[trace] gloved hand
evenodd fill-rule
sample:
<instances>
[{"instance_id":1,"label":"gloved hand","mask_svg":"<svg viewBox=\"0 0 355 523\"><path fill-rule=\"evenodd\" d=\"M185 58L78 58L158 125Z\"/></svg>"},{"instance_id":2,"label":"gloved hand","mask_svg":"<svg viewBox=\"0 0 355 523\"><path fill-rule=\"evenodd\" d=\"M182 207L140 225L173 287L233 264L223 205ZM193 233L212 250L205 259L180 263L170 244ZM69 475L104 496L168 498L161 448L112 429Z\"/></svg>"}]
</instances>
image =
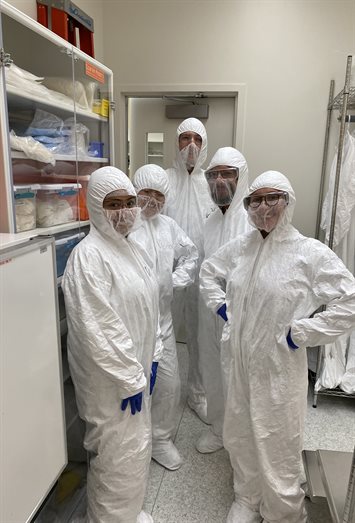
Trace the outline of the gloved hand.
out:
<instances>
[{"instance_id":1,"label":"gloved hand","mask_svg":"<svg viewBox=\"0 0 355 523\"><path fill-rule=\"evenodd\" d=\"M134 416L136 412L140 412L142 407L142 404L143 392L141 392L134 395L132 396L122 400L121 406L121 410L124 411L126 410L128 403L130 403L131 413Z\"/></svg>"},{"instance_id":2,"label":"gloved hand","mask_svg":"<svg viewBox=\"0 0 355 523\"><path fill-rule=\"evenodd\" d=\"M286 339L289 347L290 349L295 350L299 348L293 341L291 335L291 328L290 328L287 335Z\"/></svg>"},{"instance_id":3,"label":"gloved hand","mask_svg":"<svg viewBox=\"0 0 355 523\"><path fill-rule=\"evenodd\" d=\"M223 320L227 322L228 321L227 312L226 314L227 307L225 303L217 310L217 313Z\"/></svg>"},{"instance_id":4,"label":"gloved hand","mask_svg":"<svg viewBox=\"0 0 355 523\"><path fill-rule=\"evenodd\" d=\"M152 363L150 379L150 395L152 394L155 384L157 375L158 363L153 361Z\"/></svg>"}]
</instances>

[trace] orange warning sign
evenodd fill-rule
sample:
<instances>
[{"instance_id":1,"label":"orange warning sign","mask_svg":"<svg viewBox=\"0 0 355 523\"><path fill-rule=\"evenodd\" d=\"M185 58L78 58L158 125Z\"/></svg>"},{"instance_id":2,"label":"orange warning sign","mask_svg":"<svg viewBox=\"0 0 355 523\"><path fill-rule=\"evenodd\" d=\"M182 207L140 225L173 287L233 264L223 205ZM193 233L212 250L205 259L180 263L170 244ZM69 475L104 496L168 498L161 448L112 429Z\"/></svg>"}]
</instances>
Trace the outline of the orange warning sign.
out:
<instances>
[{"instance_id":1,"label":"orange warning sign","mask_svg":"<svg viewBox=\"0 0 355 523\"><path fill-rule=\"evenodd\" d=\"M102 71L91 64L87 62L85 64L85 71L86 75L91 77L97 80L101 83L105 83L105 77L103 72Z\"/></svg>"}]
</instances>

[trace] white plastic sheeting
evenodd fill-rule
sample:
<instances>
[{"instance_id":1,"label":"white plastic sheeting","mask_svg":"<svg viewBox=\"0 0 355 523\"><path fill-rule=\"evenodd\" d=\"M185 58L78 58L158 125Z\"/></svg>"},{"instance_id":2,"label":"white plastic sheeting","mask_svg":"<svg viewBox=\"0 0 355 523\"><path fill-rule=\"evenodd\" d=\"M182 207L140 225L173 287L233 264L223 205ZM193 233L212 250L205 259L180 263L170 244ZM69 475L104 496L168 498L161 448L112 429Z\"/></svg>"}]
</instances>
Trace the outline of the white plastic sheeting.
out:
<instances>
[{"instance_id":1,"label":"white plastic sheeting","mask_svg":"<svg viewBox=\"0 0 355 523\"><path fill-rule=\"evenodd\" d=\"M340 176L335 224L333 249L343 261L353 275L355 271L355 137L347 130L345 138ZM333 389L339 387L347 393L355 394L355 331L349 336L343 336L334 343L325 346L323 367L315 387L317 391L323 388ZM328 191L323 204L321 226L326 232L326 244L329 240L330 227L335 179L337 157L336 153L331 167Z\"/></svg>"}]
</instances>

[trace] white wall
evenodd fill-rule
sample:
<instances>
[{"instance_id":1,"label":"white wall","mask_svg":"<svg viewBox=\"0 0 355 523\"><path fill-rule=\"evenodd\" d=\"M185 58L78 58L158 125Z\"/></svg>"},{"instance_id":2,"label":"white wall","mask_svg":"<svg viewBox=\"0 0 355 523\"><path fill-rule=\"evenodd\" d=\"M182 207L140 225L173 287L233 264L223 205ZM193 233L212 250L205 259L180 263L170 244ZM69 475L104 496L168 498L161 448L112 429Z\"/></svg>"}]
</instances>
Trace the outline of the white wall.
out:
<instances>
[{"instance_id":1,"label":"white wall","mask_svg":"<svg viewBox=\"0 0 355 523\"><path fill-rule=\"evenodd\" d=\"M355 2L338 0L233 0L104 0L104 61L114 72L116 98L126 85L151 85L152 91L162 84L170 85L173 90L179 90L179 86L189 84L246 84L244 150L252 179L263 171L270 169L280 170L289 177L294 186L298 199L294 223L306 235L314 235L329 85L331 77L335 79L337 92L342 88L347 54L355 54ZM118 110L122 128L123 106ZM118 164L123 163L123 157L119 157ZM124 143L121 135L118 143Z\"/></svg>"},{"instance_id":2,"label":"white wall","mask_svg":"<svg viewBox=\"0 0 355 523\"><path fill-rule=\"evenodd\" d=\"M94 42L95 58L102 62L103 60L103 4L101 1L93 0L75 0L74 3L86 13L94 19ZM10 4L37 21L37 13L36 0L5 0Z\"/></svg>"}]
</instances>

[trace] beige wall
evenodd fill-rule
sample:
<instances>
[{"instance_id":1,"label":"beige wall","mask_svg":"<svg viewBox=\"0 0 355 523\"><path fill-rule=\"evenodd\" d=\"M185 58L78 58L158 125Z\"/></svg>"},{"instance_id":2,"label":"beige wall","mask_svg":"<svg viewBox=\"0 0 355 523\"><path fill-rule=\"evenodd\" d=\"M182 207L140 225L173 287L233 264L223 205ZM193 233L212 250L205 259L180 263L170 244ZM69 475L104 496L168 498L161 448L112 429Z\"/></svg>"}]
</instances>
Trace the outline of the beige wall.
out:
<instances>
[{"instance_id":1,"label":"beige wall","mask_svg":"<svg viewBox=\"0 0 355 523\"><path fill-rule=\"evenodd\" d=\"M355 0L89 0L76 0L76 4L95 19L95 41L96 57L113 70L116 100L121 101L119 92L127 86L147 86L154 90L165 84L164 89L178 91L181 86L198 85L198 90L209 85L246 84L242 112L245 123L237 122L243 129L243 135L238 142L247 158L252 179L265 170L275 169L287 174L294 186L298 200L294 223L304 234L313 235L315 228L327 104L330 79L336 79L336 92L342 89L347 54L355 54ZM35 0L10 0L11 4L35 18ZM123 136L116 131L117 165L124 165ZM124 111L121 103L118 107L117 129L123 129ZM339 126L334 117L332 125L332 146L335 141Z\"/></svg>"},{"instance_id":2,"label":"beige wall","mask_svg":"<svg viewBox=\"0 0 355 523\"><path fill-rule=\"evenodd\" d=\"M295 188L298 199L294 223L305 234L314 235L327 104L330 78L336 78L336 91L342 88L347 54L355 54L355 0L344 1L288 0L238 1L216 0L104 0L104 61L114 72L116 98L127 85L151 85L153 90L162 83L178 89L183 84L246 84L244 147L252 179L263 171L271 169L280 170L290 178ZM122 123L124 110L119 112ZM124 162L118 154L119 164Z\"/></svg>"},{"instance_id":3,"label":"beige wall","mask_svg":"<svg viewBox=\"0 0 355 523\"><path fill-rule=\"evenodd\" d=\"M103 52L103 3L98 0L75 0L74 3L86 13L94 19L94 40L95 58L102 62L104 57ZM7 2L37 21L36 0L7 0Z\"/></svg>"}]
</instances>

